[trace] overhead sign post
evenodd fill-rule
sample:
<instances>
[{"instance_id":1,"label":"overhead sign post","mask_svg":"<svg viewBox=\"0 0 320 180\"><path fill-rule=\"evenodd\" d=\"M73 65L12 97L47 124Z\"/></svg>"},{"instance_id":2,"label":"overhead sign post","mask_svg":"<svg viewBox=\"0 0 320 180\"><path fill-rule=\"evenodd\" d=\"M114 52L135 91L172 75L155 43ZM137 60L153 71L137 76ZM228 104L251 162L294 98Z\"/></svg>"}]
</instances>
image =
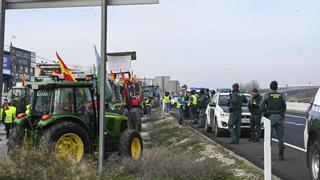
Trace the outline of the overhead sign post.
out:
<instances>
[{"instance_id":1,"label":"overhead sign post","mask_svg":"<svg viewBox=\"0 0 320 180\"><path fill-rule=\"evenodd\" d=\"M160 0L0 0L0 50L0 70L3 66L3 60L4 35L5 15L5 9L23 9L46 8L76 7L101 6L101 64L102 70L104 77L106 77L106 62L107 60L105 55L107 51L107 6L112 5L133 5L154 4L158 4ZM100 95L99 110L100 110L99 117L99 172L102 172L104 153L104 114L105 100L104 96L106 79L104 78L100 78L101 87L100 91ZM3 77L2 73L0 73L0 94L2 97L2 91Z\"/></svg>"}]
</instances>

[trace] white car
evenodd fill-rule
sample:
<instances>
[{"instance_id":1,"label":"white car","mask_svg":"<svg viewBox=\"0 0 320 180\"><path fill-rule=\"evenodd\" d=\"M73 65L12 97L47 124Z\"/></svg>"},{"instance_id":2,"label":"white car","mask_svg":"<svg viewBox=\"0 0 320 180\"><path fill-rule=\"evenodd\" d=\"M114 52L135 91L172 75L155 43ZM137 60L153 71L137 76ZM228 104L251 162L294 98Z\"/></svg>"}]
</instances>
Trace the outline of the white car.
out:
<instances>
[{"instance_id":1,"label":"white car","mask_svg":"<svg viewBox=\"0 0 320 180\"><path fill-rule=\"evenodd\" d=\"M307 151L307 165L311 179L314 180L320 179L320 171L319 167L320 155L320 106L320 89L319 89L313 101L307 110L307 119L304 134L304 140L305 148Z\"/></svg>"},{"instance_id":2,"label":"white car","mask_svg":"<svg viewBox=\"0 0 320 180\"><path fill-rule=\"evenodd\" d=\"M217 92L219 93L215 94L211 101L208 105L206 110L207 118L205 125L206 125L206 131L209 132L213 131L217 137L218 137L224 134L224 133L228 133L228 126L229 114L230 116L228 104L230 98L230 94L229 93L221 92ZM248 103L244 103L242 109L241 130L242 131L249 131L250 129L250 121L251 115L248 108ZM248 101L251 99L251 95L249 94L244 93Z\"/></svg>"}]
</instances>

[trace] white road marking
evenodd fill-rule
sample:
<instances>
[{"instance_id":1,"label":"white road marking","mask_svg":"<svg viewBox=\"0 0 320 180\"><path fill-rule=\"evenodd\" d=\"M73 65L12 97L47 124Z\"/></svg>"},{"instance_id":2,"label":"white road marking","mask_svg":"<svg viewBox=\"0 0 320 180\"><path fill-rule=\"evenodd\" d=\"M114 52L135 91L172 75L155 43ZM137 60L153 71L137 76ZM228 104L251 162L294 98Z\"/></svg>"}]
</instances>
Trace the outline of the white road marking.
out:
<instances>
[{"instance_id":1,"label":"white road marking","mask_svg":"<svg viewBox=\"0 0 320 180\"><path fill-rule=\"evenodd\" d=\"M308 152L304 149L293 145L292 144L284 143L285 145L293 148L299 150L303 152ZM272 141L278 142L278 140L273 138L272 137Z\"/></svg>"},{"instance_id":2,"label":"white road marking","mask_svg":"<svg viewBox=\"0 0 320 180\"><path fill-rule=\"evenodd\" d=\"M295 115L286 114L287 115L285 116L298 118L305 119L307 118L303 116L299 116Z\"/></svg>"},{"instance_id":3,"label":"white road marking","mask_svg":"<svg viewBox=\"0 0 320 180\"><path fill-rule=\"evenodd\" d=\"M284 123L298 126L305 126L305 124L301 124L293 122L287 121L284 122Z\"/></svg>"}]
</instances>

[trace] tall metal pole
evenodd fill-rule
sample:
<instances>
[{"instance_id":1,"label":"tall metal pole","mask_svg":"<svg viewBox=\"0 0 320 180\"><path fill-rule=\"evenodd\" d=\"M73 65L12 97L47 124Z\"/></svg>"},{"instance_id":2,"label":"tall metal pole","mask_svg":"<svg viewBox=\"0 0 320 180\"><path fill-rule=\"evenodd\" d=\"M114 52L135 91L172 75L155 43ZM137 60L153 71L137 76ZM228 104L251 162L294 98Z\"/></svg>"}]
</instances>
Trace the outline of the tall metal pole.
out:
<instances>
[{"instance_id":1,"label":"tall metal pole","mask_svg":"<svg viewBox=\"0 0 320 180\"><path fill-rule=\"evenodd\" d=\"M271 160L272 162L271 155L271 123L270 119L268 119L264 117L262 117L262 122L264 122L264 179L267 180L271 180L272 178L272 171Z\"/></svg>"},{"instance_id":2,"label":"tall metal pole","mask_svg":"<svg viewBox=\"0 0 320 180\"><path fill-rule=\"evenodd\" d=\"M107 38L107 1L109 0L101 0L101 67L102 77L99 79L101 87L100 90L99 115L99 161L98 159L99 167L99 173L101 173L103 169L104 151L104 136L105 136L104 132L104 128L105 108L105 98L106 70L106 66Z\"/></svg>"},{"instance_id":3,"label":"tall metal pole","mask_svg":"<svg viewBox=\"0 0 320 180\"><path fill-rule=\"evenodd\" d=\"M0 0L0 97L2 97L3 86L3 61L4 47L5 23L5 2L4 0ZM2 104L2 98L0 100L0 104Z\"/></svg>"}]
</instances>

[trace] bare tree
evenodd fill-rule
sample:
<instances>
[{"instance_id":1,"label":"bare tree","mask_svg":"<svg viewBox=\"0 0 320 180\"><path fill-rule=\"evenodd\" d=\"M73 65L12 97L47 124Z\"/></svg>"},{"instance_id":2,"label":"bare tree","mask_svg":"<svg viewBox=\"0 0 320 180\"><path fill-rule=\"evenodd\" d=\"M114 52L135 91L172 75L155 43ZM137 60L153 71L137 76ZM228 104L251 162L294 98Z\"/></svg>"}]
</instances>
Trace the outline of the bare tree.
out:
<instances>
[{"instance_id":1,"label":"bare tree","mask_svg":"<svg viewBox=\"0 0 320 180\"><path fill-rule=\"evenodd\" d=\"M251 80L250 82L246 83L240 83L240 87L248 91L249 92L250 92L254 89L257 88L255 89L259 89L260 87L259 82L256 80Z\"/></svg>"}]
</instances>

